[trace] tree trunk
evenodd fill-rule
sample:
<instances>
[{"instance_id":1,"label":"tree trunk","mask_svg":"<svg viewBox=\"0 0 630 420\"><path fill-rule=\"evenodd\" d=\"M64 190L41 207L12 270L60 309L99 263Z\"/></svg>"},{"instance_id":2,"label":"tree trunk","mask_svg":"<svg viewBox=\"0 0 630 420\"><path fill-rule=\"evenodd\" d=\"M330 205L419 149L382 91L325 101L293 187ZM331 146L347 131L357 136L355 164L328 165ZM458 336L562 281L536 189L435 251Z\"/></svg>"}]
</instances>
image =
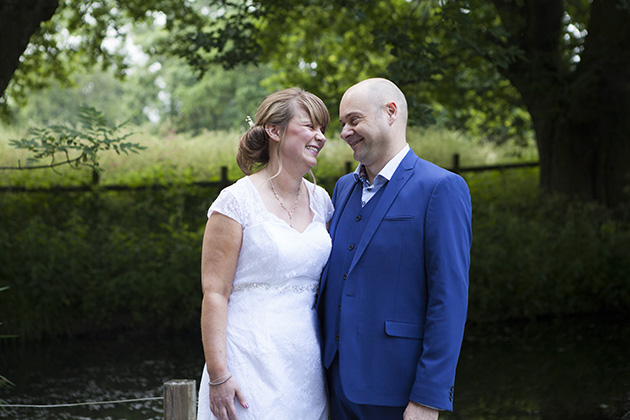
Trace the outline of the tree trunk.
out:
<instances>
[{"instance_id":1,"label":"tree trunk","mask_svg":"<svg viewBox=\"0 0 630 420\"><path fill-rule=\"evenodd\" d=\"M577 165L572 165L568 162L553 170L543 187L595 200L612 207L630 199L630 11L617 8L619 2L610 0L604 1L593 1L584 53L575 78L567 94L568 107L566 126L558 132L556 155L570 149ZM573 152L571 145L576 143L583 145ZM579 173L586 174L578 185ZM580 162L579 152L584 154Z\"/></svg>"},{"instance_id":2,"label":"tree trunk","mask_svg":"<svg viewBox=\"0 0 630 420\"><path fill-rule=\"evenodd\" d=\"M588 32L580 62L574 72L566 67L558 43L561 39L559 31L562 27L562 2L555 0L530 0L525 7L529 21L517 42L524 52L524 59L513 63L505 73L522 95L533 120L540 158L540 180L543 191L556 192L584 200L595 200L609 207L628 201L630 195L630 11L619 7L619 2L612 0L596 0L592 2Z\"/></svg>"},{"instance_id":3,"label":"tree trunk","mask_svg":"<svg viewBox=\"0 0 630 420\"><path fill-rule=\"evenodd\" d=\"M19 58L25 51L31 37L37 30L42 22L51 18L58 6L58 0L3 0L0 4L0 96L2 96L19 64Z\"/></svg>"}]
</instances>

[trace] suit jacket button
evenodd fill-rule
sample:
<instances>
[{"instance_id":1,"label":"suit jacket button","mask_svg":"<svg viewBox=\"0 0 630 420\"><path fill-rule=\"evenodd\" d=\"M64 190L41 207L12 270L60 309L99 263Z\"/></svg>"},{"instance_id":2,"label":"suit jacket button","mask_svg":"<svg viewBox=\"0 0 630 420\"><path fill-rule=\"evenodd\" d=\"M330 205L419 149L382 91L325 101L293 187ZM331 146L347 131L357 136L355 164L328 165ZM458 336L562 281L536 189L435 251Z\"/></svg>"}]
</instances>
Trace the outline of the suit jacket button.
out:
<instances>
[{"instance_id":1,"label":"suit jacket button","mask_svg":"<svg viewBox=\"0 0 630 420\"><path fill-rule=\"evenodd\" d=\"M360 216L358 216L354 219L358 222L363 218Z\"/></svg>"},{"instance_id":2,"label":"suit jacket button","mask_svg":"<svg viewBox=\"0 0 630 420\"><path fill-rule=\"evenodd\" d=\"M354 249L354 245L352 243L349 247L349 250L353 250Z\"/></svg>"}]
</instances>

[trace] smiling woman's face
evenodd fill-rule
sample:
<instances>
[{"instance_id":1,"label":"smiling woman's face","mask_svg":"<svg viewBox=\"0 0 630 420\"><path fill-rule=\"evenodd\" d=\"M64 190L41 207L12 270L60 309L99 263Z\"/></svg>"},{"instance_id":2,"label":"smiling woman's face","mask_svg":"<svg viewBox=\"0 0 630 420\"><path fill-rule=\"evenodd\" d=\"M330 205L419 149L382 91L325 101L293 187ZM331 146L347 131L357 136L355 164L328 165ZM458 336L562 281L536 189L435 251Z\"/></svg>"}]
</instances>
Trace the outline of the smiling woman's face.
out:
<instances>
[{"instance_id":1,"label":"smiling woman's face","mask_svg":"<svg viewBox=\"0 0 630 420\"><path fill-rule=\"evenodd\" d=\"M317 164L317 157L319 153L324 146L326 139L323 133L323 127L314 124L306 111L298 107L294 115L289 122L281 148L281 152L283 155L283 164L286 165L290 162L298 163L303 162L307 165L309 169Z\"/></svg>"}]
</instances>

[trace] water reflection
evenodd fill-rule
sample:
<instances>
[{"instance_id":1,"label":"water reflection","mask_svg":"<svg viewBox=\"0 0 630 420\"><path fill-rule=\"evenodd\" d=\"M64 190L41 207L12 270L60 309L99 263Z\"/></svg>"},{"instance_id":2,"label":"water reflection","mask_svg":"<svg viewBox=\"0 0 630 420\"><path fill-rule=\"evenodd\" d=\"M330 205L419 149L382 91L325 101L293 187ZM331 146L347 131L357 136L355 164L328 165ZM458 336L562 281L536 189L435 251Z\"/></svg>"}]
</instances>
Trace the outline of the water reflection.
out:
<instances>
[{"instance_id":1,"label":"water reflection","mask_svg":"<svg viewBox=\"0 0 630 420\"><path fill-rule=\"evenodd\" d=\"M199 336L190 336L160 337L117 336L106 339L77 339L48 343L30 343L26 346L4 346L1 350L0 372L14 383L16 387L0 389L0 399L16 404L40 405L92 401L111 401L162 396L162 383L175 378L197 378L203 363L203 357ZM152 400L143 402L52 408L20 408L0 410L0 418L21 420L58 419L95 420L99 419L158 420L163 418L161 401Z\"/></svg>"},{"instance_id":2,"label":"water reflection","mask_svg":"<svg viewBox=\"0 0 630 420\"><path fill-rule=\"evenodd\" d=\"M579 319L517 324L472 325L468 327L458 370L454 413L444 413L439 417L444 420L502 420L541 419L585 420L630 418L630 323L626 320L594 319ZM90 401L105 401L162 396L162 383L172 379L197 379L203 364L202 350L198 334L184 336L141 337L117 336L106 339L76 339L57 342L1 347L0 373L13 381L16 387L0 389L0 399L15 404L51 404ZM0 410L0 419L162 420L162 404L160 400L118 404L103 404L85 407L41 408L19 408Z\"/></svg>"},{"instance_id":3,"label":"water reflection","mask_svg":"<svg viewBox=\"0 0 630 420\"><path fill-rule=\"evenodd\" d=\"M539 419L584 420L611 419L630 418L630 323L626 320L586 319L567 319L535 323L472 326L468 327L457 374L455 413L441 415L441 419L482 420L504 420Z\"/></svg>"}]
</instances>

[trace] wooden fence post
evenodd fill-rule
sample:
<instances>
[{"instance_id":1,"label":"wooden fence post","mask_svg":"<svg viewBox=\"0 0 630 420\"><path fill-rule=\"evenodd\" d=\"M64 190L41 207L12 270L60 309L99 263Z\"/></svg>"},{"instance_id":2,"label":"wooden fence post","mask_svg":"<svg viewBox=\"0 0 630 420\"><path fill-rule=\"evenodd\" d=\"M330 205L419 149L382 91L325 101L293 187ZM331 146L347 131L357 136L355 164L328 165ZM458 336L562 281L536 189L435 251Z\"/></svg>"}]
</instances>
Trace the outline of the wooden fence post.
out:
<instances>
[{"instance_id":1,"label":"wooden fence post","mask_svg":"<svg viewBox=\"0 0 630 420\"><path fill-rule=\"evenodd\" d=\"M452 163L453 167L452 168L452 172L457 173L457 175L460 171L460 156L458 153L454 153L456 154L453 154L453 159Z\"/></svg>"},{"instance_id":2,"label":"wooden fence post","mask_svg":"<svg viewBox=\"0 0 630 420\"><path fill-rule=\"evenodd\" d=\"M196 400L196 380L172 380L165 383L163 387L164 415L164 420L196 420L197 401Z\"/></svg>"},{"instance_id":3,"label":"wooden fence post","mask_svg":"<svg viewBox=\"0 0 630 420\"><path fill-rule=\"evenodd\" d=\"M99 184L100 178L100 174L96 169L92 169L92 185L95 186Z\"/></svg>"}]
</instances>

